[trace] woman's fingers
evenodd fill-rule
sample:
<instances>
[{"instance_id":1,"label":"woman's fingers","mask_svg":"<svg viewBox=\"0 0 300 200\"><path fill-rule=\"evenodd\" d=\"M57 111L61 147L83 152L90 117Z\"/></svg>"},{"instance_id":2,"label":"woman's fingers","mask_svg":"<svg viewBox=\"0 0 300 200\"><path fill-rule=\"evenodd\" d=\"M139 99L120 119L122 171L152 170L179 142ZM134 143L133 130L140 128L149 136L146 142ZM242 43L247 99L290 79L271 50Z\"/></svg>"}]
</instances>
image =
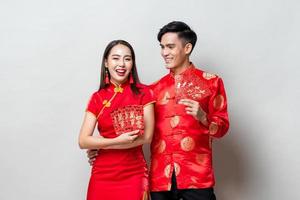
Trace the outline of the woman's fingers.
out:
<instances>
[{"instance_id":1,"label":"woman's fingers","mask_svg":"<svg viewBox=\"0 0 300 200\"><path fill-rule=\"evenodd\" d=\"M128 132L127 131L128 135L132 136L136 135L139 136L137 134L141 131L139 130L133 130L135 131Z\"/></svg>"}]
</instances>

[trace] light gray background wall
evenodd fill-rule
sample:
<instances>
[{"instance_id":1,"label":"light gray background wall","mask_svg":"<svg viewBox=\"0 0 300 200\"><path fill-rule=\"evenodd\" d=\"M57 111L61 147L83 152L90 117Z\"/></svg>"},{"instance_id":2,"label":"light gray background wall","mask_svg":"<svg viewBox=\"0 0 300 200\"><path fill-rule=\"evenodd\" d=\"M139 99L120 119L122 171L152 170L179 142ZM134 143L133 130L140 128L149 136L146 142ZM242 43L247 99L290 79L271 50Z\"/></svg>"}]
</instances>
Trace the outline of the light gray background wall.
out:
<instances>
[{"instance_id":1,"label":"light gray background wall","mask_svg":"<svg viewBox=\"0 0 300 200\"><path fill-rule=\"evenodd\" d=\"M235 0L219 1L187 0L143 1L139 0L125 1L82 1L70 0L28 1L0 0L0 91L1 95L0 102L0 200L35 199L51 200L55 199L84 200L88 182L90 169L84 152L78 148L77 139L85 107L90 94L98 88L100 59L105 46L110 40L121 38L129 41L136 50L139 74L145 83L152 83L168 71L164 69L156 36L160 27L172 20L184 20L198 33L199 40L192 57L193 62L207 71L219 74L223 77L227 91L231 124L230 132L226 137L214 143L214 164L217 182L216 193L220 200L267 200L300 199L299 184L300 177L299 144L299 107L300 91L299 68L300 2L295 0L252 0L247 1Z\"/></svg>"}]
</instances>

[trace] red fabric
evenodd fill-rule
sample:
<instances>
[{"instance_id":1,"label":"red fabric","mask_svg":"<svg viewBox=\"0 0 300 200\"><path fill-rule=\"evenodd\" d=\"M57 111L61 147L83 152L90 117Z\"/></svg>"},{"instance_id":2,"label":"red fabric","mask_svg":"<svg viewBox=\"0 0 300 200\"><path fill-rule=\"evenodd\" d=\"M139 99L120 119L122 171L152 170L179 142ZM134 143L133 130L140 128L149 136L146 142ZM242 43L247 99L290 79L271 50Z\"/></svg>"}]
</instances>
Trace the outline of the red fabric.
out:
<instances>
[{"instance_id":1,"label":"red fabric","mask_svg":"<svg viewBox=\"0 0 300 200\"><path fill-rule=\"evenodd\" d=\"M135 148L122 150L99 150L99 154L92 168L87 197L88 200L97 200L102 199L117 200L121 199L126 200L140 200L145 196L145 192L148 192L148 176L147 167L141 146ZM128 120L123 116L133 116L138 118L140 116L134 115L139 113L132 113L132 107L139 107L147 104L153 102L153 95L149 89L149 88L143 85L138 85L142 94L136 95L131 91L130 85L127 83L118 88L112 84L107 88L94 93L91 97L86 110L94 114L98 119L98 129L102 136L106 138L113 138L118 136L114 128L114 125L111 113L115 111L122 110L123 114L118 122ZM138 121L135 119L134 124Z\"/></svg>"},{"instance_id":2,"label":"red fabric","mask_svg":"<svg viewBox=\"0 0 300 200\"><path fill-rule=\"evenodd\" d=\"M212 165L212 150L211 148L212 138L222 137L227 131L229 127L229 123L227 111L227 104L225 90L221 78L215 75L197 69L192 65L181 74L175 76L171 73L165 76L156 83L151 86L153 90L156 101L155 110L155 128L154 137L151 146L150 191L165 191L170 190L171 184L171 176L174 169L175 171L178 189L201 188L206 188L214 186L215 181ZM208 124L204 125L193 117L185 113L185 106L177 103L182 98L192 99L198 101L203 110L207 113L207 118Z\"/></svg>"}]
</instances>

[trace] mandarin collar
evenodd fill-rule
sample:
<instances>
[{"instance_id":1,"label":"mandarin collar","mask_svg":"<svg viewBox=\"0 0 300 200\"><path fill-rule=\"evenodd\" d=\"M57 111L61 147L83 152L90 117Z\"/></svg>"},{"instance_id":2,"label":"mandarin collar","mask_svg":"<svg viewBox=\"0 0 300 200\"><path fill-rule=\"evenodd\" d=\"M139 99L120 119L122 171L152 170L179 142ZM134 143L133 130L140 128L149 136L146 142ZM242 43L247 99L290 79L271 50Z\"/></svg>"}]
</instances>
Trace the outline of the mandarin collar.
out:
<instances>
[{"instance_id":1,"label":"mandarin collar","mask_svg":"<svg viewBox=\"0 0 300 200\"><path fill-rule=\"evenodd\" d=\"M121 84L116 83L112 81L110 81L109 89L110 89L116 93L118 92L123 93L124 88L130 85L129 81L127 79L127 81Z\"/></svg>"},{"instance_id":2,"label":"mandarin collar","mask_svg":"<svg viewBox=\"0 0 300 200\"><path fill-rule=\"evenodd\" d=\"M175 77L179 75L182 76L187 74L192 70L195 68L195 67L191 61L190 64L185 70L180 73L175 75L174 72L173 73L170 69L170 73L169 73L171 77L175 78Z\"/></svg>"}]
</instances>

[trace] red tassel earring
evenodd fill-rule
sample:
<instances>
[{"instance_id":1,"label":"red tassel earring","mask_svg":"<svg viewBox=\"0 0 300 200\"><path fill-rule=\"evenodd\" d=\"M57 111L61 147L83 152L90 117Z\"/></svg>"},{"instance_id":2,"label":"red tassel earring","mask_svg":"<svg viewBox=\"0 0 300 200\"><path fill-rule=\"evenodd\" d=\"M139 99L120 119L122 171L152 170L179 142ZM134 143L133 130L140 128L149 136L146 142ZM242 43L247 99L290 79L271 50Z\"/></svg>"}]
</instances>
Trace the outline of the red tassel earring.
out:
<instances>
[{"instance_id":1,"label":"red tassel earring","mask_svg":"<svg viewBox=\"0 0 300 200\"><path fill-rule=\"evenodd\" d=\"M107 68L105 68L105 84L109 84L110 82Z\"/></svg>"},{"instance_id":2,"label":"red tassel earring","mask_svg":"<svg viewBox=\"0 0 300 200\"><path fill-rule=\"evenodd\" d=\"M132 73L130 73L130 76L129 83L132 84L134 83L134 81Z\"/></svg>"}]
</instances>

